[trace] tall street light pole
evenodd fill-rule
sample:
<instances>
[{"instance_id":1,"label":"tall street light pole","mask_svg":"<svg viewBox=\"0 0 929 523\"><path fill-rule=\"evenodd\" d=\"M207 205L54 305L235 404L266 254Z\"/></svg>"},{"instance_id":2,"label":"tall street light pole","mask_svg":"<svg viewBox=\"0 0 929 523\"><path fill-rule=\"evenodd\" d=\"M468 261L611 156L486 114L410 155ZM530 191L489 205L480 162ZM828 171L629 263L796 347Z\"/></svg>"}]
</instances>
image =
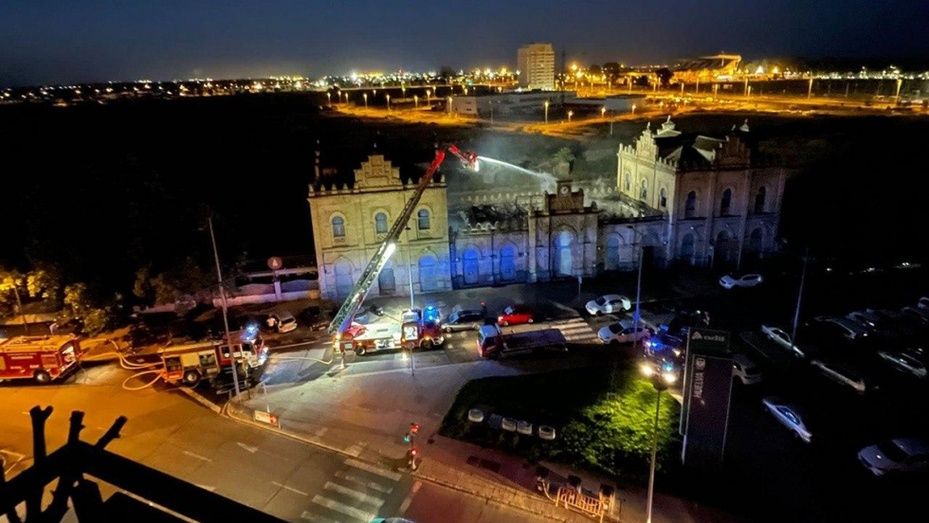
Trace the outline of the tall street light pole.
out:
<instances>
[{"instance_id":1,"label":"tall street light pole","mask_svg":"<svg viewBox=\"0 0 929 523\"><path fill-rule=\"evenodd\" d=\"M414 296L413 275L412 252L412 246L410 242L410 232L411 228L408 224L405 229L407 236L408 275L410 299L410 311L412 312L414 308ZM410 360L411 376L415 376L415 367L414 350L412 346L410 348Z\"/></svg>"},{"instance_id":2,"label":"tall street light pole","mask_svg":"<svg viewBox=\"0 0 929 523\"><path fill-rule=\"evenodd\" d=\"M797 346L797 335L799 320L802 299L809 257L809 251L808 247L805 254L803 257L803 265L797 299L792 326L791 343L796 349Z\"/></svg>"},{"instance_id":3,"label":"tall street light pole","mask_svg":"<svg viewBox=\"0 0 929 523\"><path fill-rule=\"evenodd\" d=\"M549 103L550 103L547 99L544 103L544 113L545 117L544 121L547 126L548 123L548 115Z\"/></svg>"},{"instance_id":4,"label":"tall street light pole","mask_svg":"<svg viewBox=\"0 0 929 523\"><path fill-rule=\"evenodd\" d=\"M637 349L639 338L640 307L642 282L643 250L641 244L641 239L637 229L631 226L626 226L634 232L633 238L634 244L638 247L637 266L637 284L636 299L634 319L633 351Z\"/></svg>"},{"instance_id":5,"label":"tall street light pole","mask_svg":"<svg viewBox=\"0 0 929 523\"><path fill-rule=\"evenodd\" d=\"M236 398L240 393L240 387L238 379L238 374L237 361L233 347L230 332L228 318L227 300L223 284L221 269L212 221L211 215L208 219L208 224L213 251L217 274L217 280L221 297L222 311L224 326L225 338L225 342L229 349L232 362L232 370L234 389Z\"/></svg>"},{"instance_id":6,"label":"tall street light pole","mask_svg":"<svg viewBox=\"0 0 929 523\"><path fill-rule=\"evenodd\" d=\"M647 498L647 504L646 523L651 523L652 519L654 492L654 486L656 471L658 440L659 426L660 400L662 392L667 389L668 385L664 380L658 378L653 380L653 384L656 391L656 406L654 424L654 429L649 478Z\"/></svg>"}]
</instances>

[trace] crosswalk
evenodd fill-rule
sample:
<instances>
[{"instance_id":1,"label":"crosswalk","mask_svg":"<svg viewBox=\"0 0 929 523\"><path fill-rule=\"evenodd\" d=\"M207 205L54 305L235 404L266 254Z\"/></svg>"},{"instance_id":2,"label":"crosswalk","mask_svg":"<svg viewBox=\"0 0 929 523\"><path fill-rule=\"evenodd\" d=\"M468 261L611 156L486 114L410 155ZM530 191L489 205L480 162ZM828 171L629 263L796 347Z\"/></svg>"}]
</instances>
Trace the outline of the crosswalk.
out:
<instances>
[{"instance_id":1,"label":"crosswalk","mask_svg":"<svg viewBox=\"0 0 929 523\"><path fill-rule=\"evenodd\" d=\"M597 343L598 341L596 334L588 323L583 318L578 317L550 322L551 327L560 330L565 337L566 341L570 343Z\"/></svg>"},{"instance_id":2,"label":"crosswalk","mask_svg":"<svg viewBox=\"0 0 929 523\"><path fill-rule=\"evenodd\" d=\"M394 515L381 513L386 509L385 505L395 505L388 502L390 495L398 489L397 485L403 476L397 472L355 459L349 458L342 462L343 467L335 472L329 480L318 491L307 495L309 503L300 514L300 520L318 523L335 523L368 522L376 518ZM294 491L294 489L282 486L286 490Z\"/></svg>"}]
</instances>

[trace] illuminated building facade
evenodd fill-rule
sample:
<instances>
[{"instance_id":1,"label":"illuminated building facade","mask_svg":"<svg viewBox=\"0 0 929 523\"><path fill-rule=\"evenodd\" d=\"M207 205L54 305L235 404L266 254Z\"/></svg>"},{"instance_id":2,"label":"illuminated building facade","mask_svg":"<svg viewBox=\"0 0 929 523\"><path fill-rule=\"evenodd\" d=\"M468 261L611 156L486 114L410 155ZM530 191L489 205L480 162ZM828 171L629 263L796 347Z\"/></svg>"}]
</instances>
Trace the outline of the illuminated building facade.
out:
<instances>
[{"instance_id":1,"label":"illuminated building facade","mask_svg":"<svg viewBox=\"0 0 929 523\"><path fill-rule=\"evenodd\" d=\"M533 43L519 48L517 55L517 68L519 72L519 87L529 89L555 90L554 76L555 70L555 53L552 45L548 43Z\"/></svg>"}]
</instances>

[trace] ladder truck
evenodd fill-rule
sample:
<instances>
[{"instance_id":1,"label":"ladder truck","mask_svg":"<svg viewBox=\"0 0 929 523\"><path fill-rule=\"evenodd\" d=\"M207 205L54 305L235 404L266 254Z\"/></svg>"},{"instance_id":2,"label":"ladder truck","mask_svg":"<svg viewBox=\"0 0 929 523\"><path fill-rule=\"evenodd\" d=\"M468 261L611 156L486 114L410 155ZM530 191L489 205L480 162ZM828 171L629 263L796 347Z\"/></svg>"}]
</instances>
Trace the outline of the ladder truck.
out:
<instances>
[{"instance_id":1,"label":"ladder truck","mask_svg":"<svg viewBox=\"0 0 929 523\"><path fill-rule=\"evenodd\" d=\"M329 324L327 332L335 337L336 348L344 355L345 350L353 350L352 337L352 320L360 308L370 288L377 279L380 272L396 249L398 240L435 173L443 163L446 157L446 151L459 159L465 168L478 171L478 157L476 153L462 151L453 144L442 148L437 148L434 159L419 181L412 196L407 202L400 215L392 225L386 236L365 268L361 276ZM419 345L415 343L409 343L410 346Z\"/></svg>"}]
</instances>

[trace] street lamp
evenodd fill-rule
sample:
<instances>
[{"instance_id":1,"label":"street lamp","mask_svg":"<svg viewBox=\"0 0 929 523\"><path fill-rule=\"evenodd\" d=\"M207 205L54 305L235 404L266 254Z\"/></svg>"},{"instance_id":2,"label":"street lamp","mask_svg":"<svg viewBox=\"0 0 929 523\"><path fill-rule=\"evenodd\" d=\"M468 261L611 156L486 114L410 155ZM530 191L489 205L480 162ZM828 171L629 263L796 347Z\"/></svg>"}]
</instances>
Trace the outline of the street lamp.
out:
<instances>
[{"instance_id":1,"label":"street lamp","mask_svg":"<svg viewBox=\"0 0 929 523\"><path fill-rule=\"evenodd\" d=\"M637 230L637 229L632 226L628 225L626 227L633 231L633 243L638 246L638 267L636 298L634 318L634 323L633 350L635 351L638 344L639 338L638 334L640 318L640 310L642 279L642 272L643 250L641 244L641 239Z\"/></svg>"},{"instance_id":2,"label":"street lamp","mask_svg":"<svg viewBox=\"0 0 929 523\"><path fill-rule=\"evenodd\" d=\"M660 401L661 393L677 380L677 376L672 372L660 372L657 374L647 365L642 367L642 373L652 379L652 383L656 391L656 406L654 428L653 441L648 488L646 523L652 523L652 512L654 493L654 484L656 469L659 425Z\"/></svg>"},{"instance_id":3,"label":"street lamp","mask_svg":"<svg viewBox=\"0 0 929 523\"><path fill-rule=\"evenodd\" d=\"M367 93L363 93L363 96L365 108L366 109L368 108L367 101L368 97Z\"/></svg>"},{"instance_id":4,"label":"street lamp","mask_svg":"<svg viewBox=\"0 0 929 523\"><path fill-rule=\"evenodd\" d=\"M573 110L569 110L567 113L568 119L569 124L571 121L571 119L574 113L573 114Z\"/></svg>"},{"instance_id":5,"label":"street lamp","mask_svg":"<svg viewBox=\"0 0 929 523\"><path fill-rule=\"evenodd\" d=\"M390 96L389 94L386 94L386 99L388 113L390 110Z\"/></svg>"},{"instance_id":6,"label":"street lamp","mask_svg":"<svg viewBox=\"0 0 929 523\"><path fill-rule=\"evenodd\" d=\"M452 104L453 100L452 96L448 96L447 98L448 114L450 117L452 114Z\"/></svg>"},{"instance_id":7,"label":"street lamp","mask_svg":"<svg viewBox=\"0 0 929 523\"><path fill-rule=\"evenodd\" d=\"M601 118L603 118L605 119L606 108L604 105L600 110L601 114Z\"/></svg>"},{"instance_id":8,"label":"street lamp","mask_svg":"<svg viewBox=\"0 0 929 523\"><path fill-rule=\"evenodd\" d=\"M634 114L637 107L637 105L636 104L632 104L631 109L631 114L635 115Z\"/></svg>"},{"instance_id":9,"label":"street lamp","mask_svg":"<svg viewBox=\"0 0 929 523\"><path fill-rule=\"evenodd\" d=\"M217 280L220 292L226 345L229 349L232 362L232 372L235 395L237 397L240 393L240 388L238 378L237 362L231 339L228 318L227 300L224 288L217 246L211 215L208 219L208 225L214 256L217 274Z\"/></svg>"},{"instance_id":10,"label":"street lamp","mask_svg":"<svg viewBox=\"0 0 929 523\"><path fill-rule=\"evenodd\" d=\"M544 103L545 124L547 125L548 123L548 114L549 104L550 104L549 100L545 100Z\"/></svg>"},{"instance_id":11,"label":"street lamp","mask_svg":"<svg viewBox=\"0 0 929 523\"><path fill-rule=\"evenodd\" d=\"M327 91L326 95L327 97L327 104L330 109L331 109L332 106L331 101L331 93Z\"/></svg>"},{"instance_id":12,"label":"street lamp","mask_svg":"<svg viewBox=\"0 0 929 523\"><path fill-rule=\"evenodd\" d=\"M418 108L418 95L414 95L414 108Z\"/></svg>"}]
</instances>

